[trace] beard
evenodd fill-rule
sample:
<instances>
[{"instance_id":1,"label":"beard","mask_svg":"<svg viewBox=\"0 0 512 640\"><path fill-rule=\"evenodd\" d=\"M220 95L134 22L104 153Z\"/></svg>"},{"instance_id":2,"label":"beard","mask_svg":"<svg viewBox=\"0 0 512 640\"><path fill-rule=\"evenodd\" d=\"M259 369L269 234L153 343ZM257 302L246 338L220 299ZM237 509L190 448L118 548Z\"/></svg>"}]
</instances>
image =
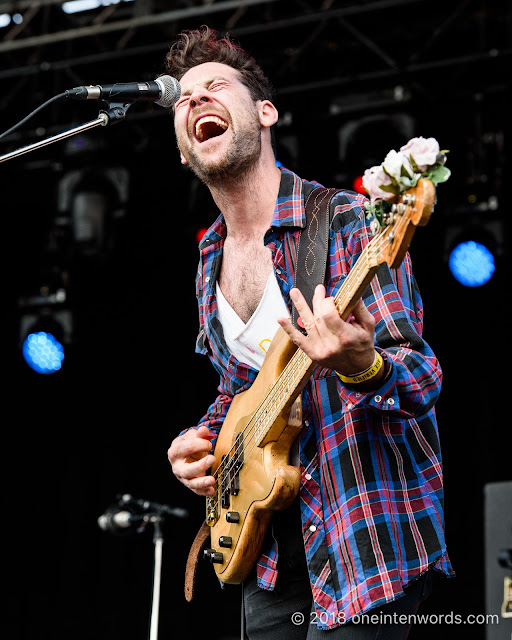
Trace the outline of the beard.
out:
<instances>
[{"instance_id":1,"label":"beard","mask_svg":"<svg viewBox=\"0 0 512 640\"><path fill-rule=\"evenodd\" d=\"M238 181L248 174L258 161L261 153L261 130L258 122L254 122L237 132L233 132L231 142L225 155L217 161L201 160L193 149L189 149L187 159L189 167L204 184L210 187L234 180Z\"/></svg>"}]
</instances>

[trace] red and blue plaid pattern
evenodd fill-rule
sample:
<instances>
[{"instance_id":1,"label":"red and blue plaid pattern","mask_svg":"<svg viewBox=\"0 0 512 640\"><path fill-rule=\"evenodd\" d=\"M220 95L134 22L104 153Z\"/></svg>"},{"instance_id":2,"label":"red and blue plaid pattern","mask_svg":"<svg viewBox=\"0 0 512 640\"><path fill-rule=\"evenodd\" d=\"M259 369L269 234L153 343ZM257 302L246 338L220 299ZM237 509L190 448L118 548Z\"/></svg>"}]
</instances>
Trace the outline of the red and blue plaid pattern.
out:
<instances>
[{"instance_id":1,"label":"red and blue plaid pattern","mask_svg":"<svg viewBox=\"0 0 512 640\"><path fill-rule=\"evenodd\" d=\"M401 595L405 585L431 567L453 576L445 545L441 454L434 406L441 388L442 372L434 353L422 337L423 306L407 254L397 271L382 266L362 298L376 319L375 346L384 356L389 372L380 389L365 393L343 384L333 371L318 367L303 391L304 427L300 437L301 505L304 542L316 612L320 628L331 628ZM219 395L199 423L218 433L234 395L249 388L258 372L233 358L227 348L217 316L215 288L226 230L221 214L201 241L197 281L200 329L196 350L209 356L220 376ZM271 227L264 238L272 254L274 269L285 301L291 310L289 292L293 282L298 236L305 223L303 190L319 184L306 182L284 168ZM334 296L370 238L369 223L365 216L363 195L342 191L332 201L327 293ZM262 552L257 566L258 584L266 590L274 587L278 569L276 544L271 545Z\"/></svg>"}]
</instances>

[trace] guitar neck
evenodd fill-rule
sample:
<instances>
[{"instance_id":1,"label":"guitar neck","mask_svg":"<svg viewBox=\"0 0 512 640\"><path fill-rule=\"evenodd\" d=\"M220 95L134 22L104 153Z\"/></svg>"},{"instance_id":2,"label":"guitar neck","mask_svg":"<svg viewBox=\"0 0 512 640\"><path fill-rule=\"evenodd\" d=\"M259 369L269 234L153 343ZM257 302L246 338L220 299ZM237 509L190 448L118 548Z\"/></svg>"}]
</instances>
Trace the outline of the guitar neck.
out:
<instances>
[{"instance_id":1,"label":"guitar neck","mask_svg":"<svg viewBox=\"0 0 512 640\"><path fill-rule=\"evenodd\" d=\"M302 350L298 349L292 357L270 389L265 398L256 411L254 416L255 426L255 444L261 446L273 439L272 427L279 416L289 410L317 366ZM334 298L334 303L341 318L346 320L378 270L380 266L376 258L379 248L382 243L383 232L379 232L370 242L361 253L356 263L344 281Z\"/></svg>"}]
</instances>

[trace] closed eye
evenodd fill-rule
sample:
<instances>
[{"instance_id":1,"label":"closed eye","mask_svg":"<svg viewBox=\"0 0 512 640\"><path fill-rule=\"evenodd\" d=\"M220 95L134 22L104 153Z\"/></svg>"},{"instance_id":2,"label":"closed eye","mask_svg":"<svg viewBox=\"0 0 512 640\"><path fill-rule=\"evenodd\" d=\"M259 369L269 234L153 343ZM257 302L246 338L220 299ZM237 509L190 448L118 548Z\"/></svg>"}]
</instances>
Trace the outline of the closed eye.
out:
<instances>
[{"instance_id":1,"label":"closed eye","mask_svg":"<svg viewBox=\"0 0 512 640\"><path fill-rule=\"evenodd\" d=\"M215 91L223 88L226 87L228 83L224 81L217 81L208 86L208 90L213 91Z\"/></svg>"},{"instance_id":2,"label":"closed eye","mask_svg":"<svg viewBox=\"0 0 512 640\"><path fill-rule=\"evenodd\" d=\"M177 109L189 101L190 97L188 96L182 96L175 104L175 109Z\"/></svg>"}]
</instances>

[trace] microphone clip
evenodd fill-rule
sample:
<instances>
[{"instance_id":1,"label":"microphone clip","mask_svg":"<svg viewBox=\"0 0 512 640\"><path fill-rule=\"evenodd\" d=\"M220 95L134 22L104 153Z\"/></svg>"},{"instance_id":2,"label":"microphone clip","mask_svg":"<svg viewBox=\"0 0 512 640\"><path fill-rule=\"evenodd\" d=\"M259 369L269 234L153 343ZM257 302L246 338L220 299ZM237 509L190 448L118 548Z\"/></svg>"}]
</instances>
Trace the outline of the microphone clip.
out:
<instances>
[{"instance_id":1,"label":"microphone clip","mask_svg":"<svg viewBox=\"0 0 512 640\"><path fill-rule=\"evenodd\" d=\"M100 110L100 114L106 115L110 124L114 124L123 120L124 119L129 108L134 102L114 102L106 101L108 108Z\"/></svg>"}]
</instances>

